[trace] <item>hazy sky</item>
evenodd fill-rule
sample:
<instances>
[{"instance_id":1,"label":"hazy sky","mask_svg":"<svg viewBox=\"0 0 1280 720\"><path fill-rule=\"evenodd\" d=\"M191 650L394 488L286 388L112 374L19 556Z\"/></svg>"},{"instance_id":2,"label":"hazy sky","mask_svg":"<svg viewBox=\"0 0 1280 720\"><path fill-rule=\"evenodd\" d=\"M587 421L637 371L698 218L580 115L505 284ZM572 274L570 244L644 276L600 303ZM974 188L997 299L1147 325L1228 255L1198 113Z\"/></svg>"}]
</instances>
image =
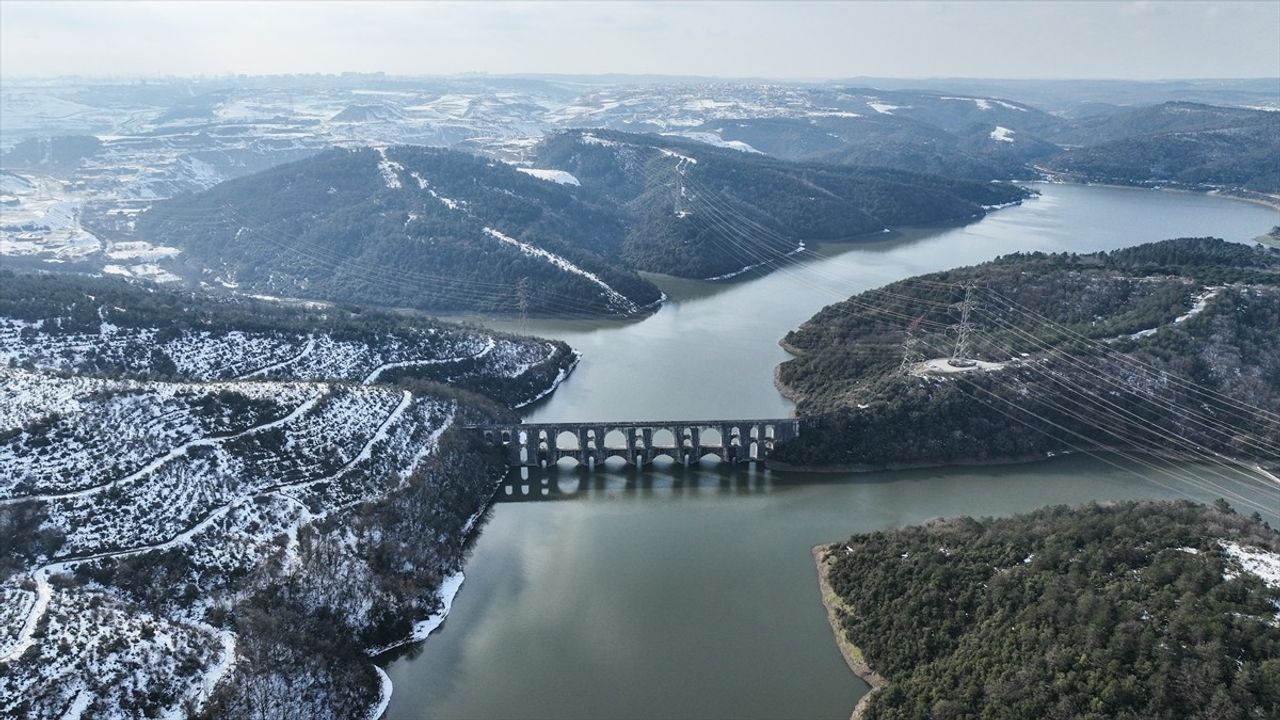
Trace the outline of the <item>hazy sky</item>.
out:
<instances>
[{"instance_id":1,"label":"hazy sky","mask_svg":"<svg viewBox=\"0 0 1280 720\"><path fill-rule=\"evenodd\" d=\"M899 77L1167 78L1280 76L1280 2L995 2L803 3L799 2L515 3L317 2L36 2L0 1L0 74L8 76L59 75L128 75L380 71L399 74L504 73L643 73L825 78L865 75Z\"/></svg>"}]
</instances>

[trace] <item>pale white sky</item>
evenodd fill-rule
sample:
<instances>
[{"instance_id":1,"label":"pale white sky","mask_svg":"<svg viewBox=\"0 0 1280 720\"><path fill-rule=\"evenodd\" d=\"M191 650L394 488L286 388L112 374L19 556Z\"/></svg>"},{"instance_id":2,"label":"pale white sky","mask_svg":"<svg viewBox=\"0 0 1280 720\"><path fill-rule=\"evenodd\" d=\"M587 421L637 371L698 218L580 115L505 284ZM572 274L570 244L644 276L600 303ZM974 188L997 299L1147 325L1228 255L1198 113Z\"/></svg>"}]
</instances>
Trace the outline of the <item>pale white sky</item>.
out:
<instances>
[{"instance_id":1,"label":"pale white sky","mask_svg":"<svg viewBox=\"0 0 1280 720\"><path fill-rule=\"evenodd\" d=\"M400 74L505 73L610 73L829 78L863 75L897 77L1113 78L1280 77L1280 2L896 2L666 2L430 3L408 2L36 2L0 0L0 73L6 76L195 74L378 71Z\"/></svg>"}]
</instances>

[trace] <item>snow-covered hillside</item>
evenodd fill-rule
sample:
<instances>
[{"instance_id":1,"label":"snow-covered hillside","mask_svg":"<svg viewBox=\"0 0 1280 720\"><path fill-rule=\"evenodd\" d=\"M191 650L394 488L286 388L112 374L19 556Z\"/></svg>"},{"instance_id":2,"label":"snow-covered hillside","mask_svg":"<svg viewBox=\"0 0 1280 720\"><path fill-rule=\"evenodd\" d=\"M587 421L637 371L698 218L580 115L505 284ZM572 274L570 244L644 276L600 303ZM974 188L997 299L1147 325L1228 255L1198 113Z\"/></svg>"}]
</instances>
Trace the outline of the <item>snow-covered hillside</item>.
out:
<instances>
[{"instance_id":1,"label":"snow-covered hillside","mask_svg":"<svg viewBox=\"0 0 1280 720\"><path fill-rule=\"evenodd\" d=\"M6 670L0 677L0 707L7 713L49 716L79 701L95 715L130 706L145 696L146 705L172 714L203 699L200 694L234 663L234 637L204 621L209 613L249 589L239 580L269 562L290 573L298 528L398 489L455 419L456 402L383 386L265 381L193 384L90 380L65 393L60 379L31 371L0 369L0 393L5 407L23 407L25 416L7 416L0 456L0 508L40 519L33 537L15 542L28 566L10 574L0 587L9 607L0 655ZM170 613L135 602L134 589L96 576L94 572L145 555L181 560ZM349 620L353 627L365 627L378 599L371 595Z\"/></svg>"},{"instance_id":2,"label":"snow-covered hillside","mask_svg":"<svg viewBox=\"0 0 1280 720\"><path fill-rule=\"evenodd\" d=\"M227 314L240 306L189 296L167 325L149 323L175 295L152 296L124 282L8 277L16 289L0 293L0 346L0 706L3 717L182 717L202 708L217 715L238 716L287 707L304 716L354 716L376 700L378 680L362 649L393 643L442 607L435 589L458 569L463 544L502 470L458 425L491 417L479 401L441 385L422 385L417 377L489 393L503 403L518 404L551 391L575 359L554 343L370 315L362 320L382 330L361 334L326 315L281 310L236 327ZM315 642L330 643L326 667L313 668ZM307 620L282 628L270 620L290 611ZM303 626L328 617L325 633ZM292 690L306 676L309 690Z\"/></svg>"},{"instance_id":3,"label":"snow-covered hillside","mask_svg":"<svg viewBox=\"0 0 1280 720\"><path fill-rule=\"evenodd\" d=\"M40 370L140 379L175 378L189 381L280 380L328 380L370 383L409 379L431 380L476 390L510 406L519 406L543 394L547 381L573 362L572 352L561 343L487 333L458 326L413 321L367 312L358 317L344 317L342 311L279 307L273 303L235 298L221 299L178 291L147 292L141 284L60 276L34 280L29 276L16 276L0 289L0 363ZM40 294L59 295L55 302Z\"/></svg>"}]
</instances>

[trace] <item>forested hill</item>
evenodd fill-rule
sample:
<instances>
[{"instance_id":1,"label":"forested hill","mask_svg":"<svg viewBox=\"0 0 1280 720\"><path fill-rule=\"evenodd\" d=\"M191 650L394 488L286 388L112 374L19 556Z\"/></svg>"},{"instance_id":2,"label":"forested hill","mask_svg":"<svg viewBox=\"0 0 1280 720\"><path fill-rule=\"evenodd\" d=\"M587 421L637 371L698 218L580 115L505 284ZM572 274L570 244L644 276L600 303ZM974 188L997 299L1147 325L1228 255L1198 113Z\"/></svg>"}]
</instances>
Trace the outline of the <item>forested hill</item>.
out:
<instances>
[{"instance_id":1,"label":"forested hill","mask_svg":"<svg viewBox=\"0 0 1280 720\"><path fill-rule=\"evenodd\" d=\"M796 250L805 242L842 240L899 226L965 220L981 216L987 209L1023 200L1029 193L1015 186L965 181L898 170L784 161L758 153L715 147L681 138L600 130L574 130L550 136L540 146L534 162L541 167L567 171L577 178L584 191L617 204L628 225L622 244L623 258L635 268L683 276L712 277L727 275Z\"/></svg>"},{"instance_id":2,"label":"forested hill","mask_svg":"<svg viewBox=\"0 0 1280 720\"><path fill-rule=\"evenodd\" d=\"M1280 462L1280 273L1280 250L1204 238L1172 240L1097 254L1014 254L985 264L907 279L825 308L783 341L796 356L779 367L779 384L797 400L799 413L815 418L810 430L777 452L777 459L803 465L839 465L868 468L1029 459L1058 453L1101 448L1164 454L1217 463L1225 457ZM966 294L971 299L969 345L959 352L978 366L950 367Z\"/></svg>"},{"instance_id":3,"label":"forested hill","mask_svg":"<svg viewBox=\"0 0 1280 720\"><path fill-rule=\"evenodd\" d=\"M793 160L868 167L881 167L974 180L1028 180L1040 175L1029 163L1060 152L1061 147L1039 138L1016 111L1011 119L988 117L967 126L949 129L898 114L903 111L895 108L891 114L834 113L807 118L747 118L709 123L688 132L693 137L717 136L726 142L744 143L762 153Z\"/></svg>"},{"instance_id":4,"label":"forested hill","mask_svg":"<svg viewBox=\"0 0 1280 720\"><path fill-rule=\"evenodd\" d=\"M181 248L191 274L248 292L440 311L473 310L507 313L596 314L632 315L660 300L659 290L616 262L624 226L612 208L585 201L565 186L519 172L513 166L454 151L402 146L382 149L332 150L247 177L224 182L207 191L159 203L137 220L136 231L142 238L160 238Z\"/></svg>"},{"instance_id":5,"label":"forested hill","mask_svg":"<svg viewBox=\"0 0 1280 720\"><path fill-rule=\"evenodd\" d=\"M1129 503L1073 509L1055 506L1011 519L957 519L861 535L821 550L821 567L835 595L839 629L862 653L867 665L889 679L860 706L862 720L990 718L1113 718L1153 720L1210 719L1260 720L1280 716L1280 535L1257 517L1245 518L1220 503L1217 507L1180 503Z\"/></svg>"},{"instance_id":6,"label":"forested hill","mask_svg":"<svg viewBox=\"0 0 1280 720\"><path fill-rule=\"evenodd\" d=\"M978 180L1018 180L1052 175L1078 181L1272 194L1280 192L1276 159L1280 154L1280 114L1259 109L1179 102L1123 107L1100 107L1076 116L1050 115L1027 105L991 97L974 97L918 91L890 93L863 88L846 88L833 101L841 105L801 117L722 117L674 133L714 144L750 149L789 160L883 167Z\"/></svg>"},{"instance_id":7,"label":"forested hill","mask_svg":"<svg viewBox=\"0 0 1280 720\"><path fill-rule=\"evenodd\" d=\"M576 362L574 351L562 342L508 335L413 317L332 307L320 309L145 285L138 281L57 274L31 275L0 271L0 362L35 371L52 371L127 380L201 382L245 380L380 382L433 382L477 392L506 407L519 406L545 394Z\"/></svg>"},{"instance_id":8,"label":"forested hill","mask_svg":"<svg viewBox=\"0 0 1280 720\"><path fill-rule=\"evenodd\" d=\"M562 343L349 309L288 307L242 298L218 298L117 279L0 273L0 664L0 718L57 718L71 708L85 717L365 718L388 688L369 658L381 648L421 637L420 621L447 610L470 538L505 472L500 456L464 426L513 418L510 409L551 393L577 357Z\"/></svg>"},{"instance_id":9,"label":"forested hill","mask_svg":"<svg viewBox=\"0 0 1280 720\"><path fill-rule=\"evenodd\" d=\"M1221 106L1192 102L1166 102L1158 104L1131 107L1061 123L1047 134L1051 140L1068 147L1080 147L1126 139L1185 132L1197 132L1252 124L1274 115L1271 111L1240 107Z\"/></svg>"},{"instance_id":10,"label":"forested hill","mask_svg":"<svg viewBox=\"0 0 1280 720\"><path fill-rule=\"evenodd\" d=\"M1044 168L1067 176L1097 182L1143 185L1176 185L1196 189L1230 188L1272 194L1280 193L1280 113L1252 113L1241 118L1231 115L1208 127L1123 138L1070 150L1044 161Z\"/></svg>"},{"instance_id":11,"label":"forested hill","mask_svg":"<svg viewBox=\"0 0 1280 720\"><path fill-rule=\"evenodd\" d=\"M473 310L504 313L635 315L660 302L661 292L634 272L641 269L697 278L723 277L790 253L807 241L843 239L896 226L971 219L1028 195L1018 187L952 180L884 169L871 170L795 163L679 140L601 131L564 133L546 140L533 167L517 167L454 151L403 146L353 151L336 150L219 185L207 191L159 203L139 218L133 230L139 239L179 246L190 277L255 293L444 311Z\"/></svg>"}]
</instances>

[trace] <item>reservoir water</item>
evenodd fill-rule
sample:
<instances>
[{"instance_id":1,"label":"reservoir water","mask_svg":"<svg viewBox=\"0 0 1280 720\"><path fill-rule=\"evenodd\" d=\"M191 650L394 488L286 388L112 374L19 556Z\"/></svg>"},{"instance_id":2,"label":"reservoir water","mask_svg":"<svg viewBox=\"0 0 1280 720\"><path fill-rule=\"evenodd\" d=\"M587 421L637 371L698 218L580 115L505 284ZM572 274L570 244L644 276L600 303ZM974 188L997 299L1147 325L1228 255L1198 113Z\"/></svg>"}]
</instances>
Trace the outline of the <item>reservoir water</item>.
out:
<instances>
[{"instance_id":1,"label":"reservoir water","mask_svg":"<svg viewBox=\"0 0 1280 720\"><path fill-rule=\"evenodd\" d=\"M845 718L867 687L851 675L837 652L818 595L809 547L851 535L951 515L1007 515L1051 504L1143 498L1218 497L1119 458L1074 456L1025 465L845 475L782 474L717 467L583 470L565 466L509 479L471 551L464 584L444 625L426 641L386 659L394 691L386 717L472 720L501 718ZM1096 251L1174 237L1210 235L1245 242L1280 223L1280 213L1267 207L1202 195L1119 188L1036 184L1042 196L961 227L906 230L869 242L827 245L789 270L730 284L659 279L671 302L640 322L479 320L492 327L563 339L584 354L578 369L547 401L526 413L527 421L690 419L785 416L793 408L773 387L773 369L787 357L776 342L824 305L899 278L987 260L1012 251ZM1219 486L1262 503L1268 498L1257 478L1242 476Z\"/></svg>"}]
</instances>

